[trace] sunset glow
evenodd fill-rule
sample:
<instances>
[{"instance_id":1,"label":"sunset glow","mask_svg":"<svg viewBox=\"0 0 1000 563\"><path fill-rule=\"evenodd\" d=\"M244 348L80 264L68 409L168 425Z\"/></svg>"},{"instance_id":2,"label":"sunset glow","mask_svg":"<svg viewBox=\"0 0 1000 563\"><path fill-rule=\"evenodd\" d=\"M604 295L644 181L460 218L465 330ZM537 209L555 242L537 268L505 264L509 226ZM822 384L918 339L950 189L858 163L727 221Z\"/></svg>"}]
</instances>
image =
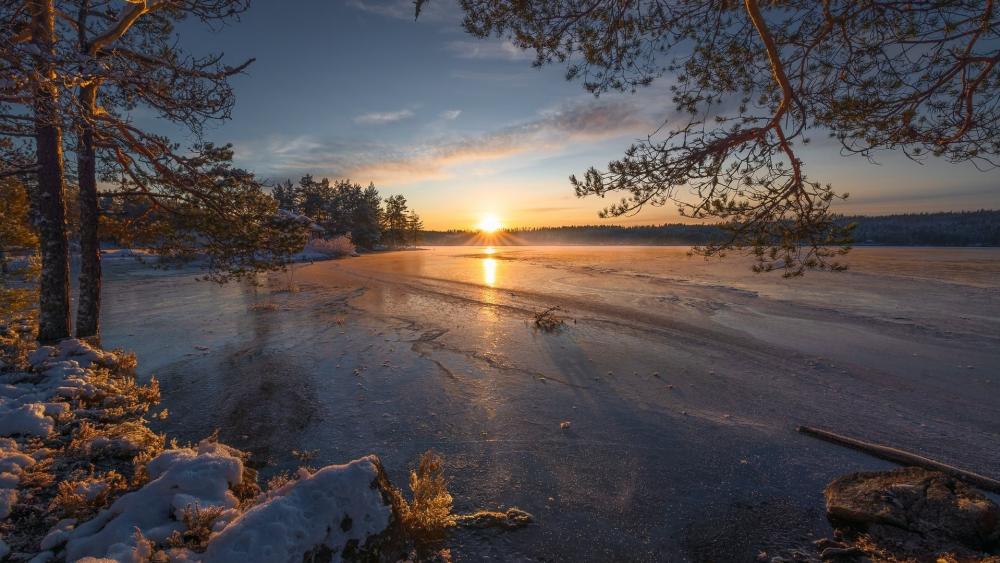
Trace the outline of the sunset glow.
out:
<instances>
[{"instance_id":1,"label":"sunset glow","mask_svg":"<svg viewBox=\"0 0 1000 563\"><path fill-rule=\"evenodd\" d=\"M499 219L494 215L487 215L482 218L477 226L478 230L484 233L494 233L502 228L502 226Z\"/></svg>"}]
</instances>

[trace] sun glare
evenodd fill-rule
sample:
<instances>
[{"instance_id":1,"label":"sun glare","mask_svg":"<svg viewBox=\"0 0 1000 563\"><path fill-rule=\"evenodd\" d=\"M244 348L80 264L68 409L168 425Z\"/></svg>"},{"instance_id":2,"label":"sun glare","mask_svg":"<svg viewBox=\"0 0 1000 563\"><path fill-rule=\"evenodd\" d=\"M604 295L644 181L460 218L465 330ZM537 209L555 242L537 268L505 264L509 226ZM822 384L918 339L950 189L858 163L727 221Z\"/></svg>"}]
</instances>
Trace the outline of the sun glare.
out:
<instances>
[{"instance_id":1,"label":"sun glare","mask_svg":"<svg viewBox=\"0 0 1000 563\"><path fill-rule=\"evenodd\" d=\"M499 230L502 226L499 219L494 215L485 215L478 224L478 228L481 232L488 233L494 233Z\"/></svg>"}]
</instances>

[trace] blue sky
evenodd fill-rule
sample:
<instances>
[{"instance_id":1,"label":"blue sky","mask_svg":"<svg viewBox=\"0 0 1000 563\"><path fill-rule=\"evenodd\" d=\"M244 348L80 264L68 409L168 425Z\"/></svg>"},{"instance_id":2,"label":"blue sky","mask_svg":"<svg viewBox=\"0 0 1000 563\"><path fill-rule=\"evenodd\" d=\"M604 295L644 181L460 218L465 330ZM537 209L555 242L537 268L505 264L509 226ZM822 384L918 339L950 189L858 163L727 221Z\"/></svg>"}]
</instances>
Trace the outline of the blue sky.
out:
<instances>
[{"instance_id":1,"label":"blue sky","mask_svg":"<svg viewBox=\"0 0 1000 563\"><path fill-rule=\"evenodd\" d=\"M500 40L479 40L462 32L458 7L449 0L432 0L418 22L413 22L412 0L257 0L240 21L212 33L190 22L180 28L184 42L193 53L224 52L231 65L255 56L247 75L235 79L237 103L232 120L209 128L208 138L235 144L238 163L268 179L296 179L305 173L366 183L373 180L383 193L402 193L423 217L428 228L466 228L475 225L484 214L497 214L508 227L596 223L601 199L576 199L566 177L618 157L631 142L645 136L671 115L666 81L662 80L634 95L589 96L578 82L566 82L562 67L531 68L531 56ZM1000 208L1000 172L978 172L971 166L932 162L921 166L895 154L880 155L878 166L856 157L842 158L833 144L818 143L803 154L809 175L853 196L837 210L863 213ZM675 208L651 208L634 217L605 221L635 225L679 220Z\"/></svg>"}]
</instances>

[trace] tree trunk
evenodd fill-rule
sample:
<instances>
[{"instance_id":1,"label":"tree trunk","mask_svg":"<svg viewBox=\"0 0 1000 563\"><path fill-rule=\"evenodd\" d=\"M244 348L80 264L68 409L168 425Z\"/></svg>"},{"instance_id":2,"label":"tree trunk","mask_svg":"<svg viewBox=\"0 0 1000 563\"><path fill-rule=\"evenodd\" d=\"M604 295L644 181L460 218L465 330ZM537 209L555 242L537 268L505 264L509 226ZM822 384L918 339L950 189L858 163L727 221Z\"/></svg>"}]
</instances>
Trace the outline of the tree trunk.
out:
<instances>
[{"instance_id":1,"label":"tree trunk","mask_svg":"<svg viewBox=\"0 0 1000 563\"><path fill-rule=\"evenodd\" d=\"M77 152L80 214L80 242L81 252L76 333L77 338L99 338L99 332L102 278L98 234L99 214L96 175L93 119L96 97L96 85L91 84L80 88L79 100L83 116Z\"/></svg>"},{"instance_id":2,"label":"tree trunk","mask_svg":"<svg viewBox=\"0 0 1000 563\"><path fill-rule=\"evenodd\" d=\"M35 86L34 118L38 176L36 203L39 219L39 229L42 266L40 282L39 322L38 340L42 342L52 342L68 337L71 331L68 238L66 224L62 138L57 88L52 60L55 56L54 8L52 0L31 0L33 41L38 50L35 60L40 82Z\"/></svg>"}]
</instances>

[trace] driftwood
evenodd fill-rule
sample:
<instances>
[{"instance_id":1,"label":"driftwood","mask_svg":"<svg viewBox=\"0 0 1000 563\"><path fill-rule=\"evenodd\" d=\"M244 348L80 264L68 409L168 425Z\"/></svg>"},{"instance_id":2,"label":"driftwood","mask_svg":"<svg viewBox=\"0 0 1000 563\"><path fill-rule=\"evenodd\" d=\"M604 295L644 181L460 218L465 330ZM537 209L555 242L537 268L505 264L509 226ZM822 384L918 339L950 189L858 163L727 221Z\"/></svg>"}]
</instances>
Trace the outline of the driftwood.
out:
<instances>
[{"instance_id":1,"label":"driftwood","mask_svg":"<svg viewBox=\"0 0 1000 563\"><path fill-rule=\"evenodd\" d=\"M833 443L859 450L888 461L906 466L916 466L946 474L984 490L1000 494L1000 481L968 471L909 452L895 448L872 443L848 437L831 432L806 426L800 426L796 429L801 433L808 435Z\"/></svg>"}]
</instances>

